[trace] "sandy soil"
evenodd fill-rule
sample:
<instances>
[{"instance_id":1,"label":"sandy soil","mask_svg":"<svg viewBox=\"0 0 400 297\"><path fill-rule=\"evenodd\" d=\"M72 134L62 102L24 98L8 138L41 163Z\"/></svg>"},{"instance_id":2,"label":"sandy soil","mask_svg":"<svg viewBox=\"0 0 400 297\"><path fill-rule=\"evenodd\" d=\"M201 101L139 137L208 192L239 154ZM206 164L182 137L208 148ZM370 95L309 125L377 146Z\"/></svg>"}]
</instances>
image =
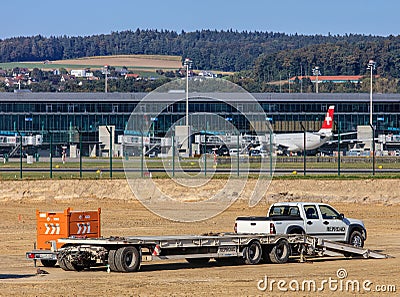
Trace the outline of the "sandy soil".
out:
<instances>
[{"instance_id":1,"label":"sandy soil","mask_svg":"<svg viewBox=\"0 0 400 297\"><path fill-rule=\"evenodd\" d=\"M400 259L400 209L398 180L338 181L316 181L312 180L274 181L262 201L255 208L249 208L244 196L223 213L211 219L196 223L181 223L165 220L151 213L136 201L123 180L109 181L0 181L0 253L2 257L0 277L0 296L152 296L156 295L193 296L255 296L259 295L278 296L359 296L397 296L400 289L399 275ZM31 262L25 259L25 252L31 248L35 239L35 209L46 211L55 210L61 211L67 207L78 209L93 209L102 208L102 228L104 236L117 235L148 235L195 234L232 231L235 218L240 215L263 215L270 203L280 200L302 200L327 201L349 217L364 219L368 232L367 247L387 253L396 258L375 260L337 258L319 259L305 263L293 262L281 265L264 264L253 266L223 266L213 263L196 269L184 261L144 263L140 272L128 274L107 273L104 268L80 272L66 272L58 268L45 268L49 275L35 275L36 270ZM272 291L258 291L256 284L266 276L271 280L314 280L318 282L331 278L337 280L336 272L341 268L346 269L348 276L345 280L372 281L371 292L362 291L358 293L326 290L319 292L282 292L275 286ZM396 285L397 293L377 293L376 285ZM160 184L171 186L169 182L160 180Z\"/></svg>"}]
</instances>

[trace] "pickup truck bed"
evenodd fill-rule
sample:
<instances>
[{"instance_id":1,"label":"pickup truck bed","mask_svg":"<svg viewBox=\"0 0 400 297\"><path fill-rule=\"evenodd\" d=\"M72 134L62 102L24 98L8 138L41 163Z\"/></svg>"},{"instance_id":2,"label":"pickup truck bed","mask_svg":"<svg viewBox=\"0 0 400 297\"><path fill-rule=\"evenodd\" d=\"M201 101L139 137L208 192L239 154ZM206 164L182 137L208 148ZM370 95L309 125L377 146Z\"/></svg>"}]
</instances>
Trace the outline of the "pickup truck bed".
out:
<instances>
[{"instance_id":1,"label":"pickup truck bed","mask_svg":"<svg viewBox=\"0 0 400 297\"><path fill-rule=\"evenodd\" d=\"M235 220L240 221L291 221L302 220L300 216L278 216L280 217L274 216L270 217L260 216L253 216L249 217L239 217Z\"/></svg>"}]
</instances>

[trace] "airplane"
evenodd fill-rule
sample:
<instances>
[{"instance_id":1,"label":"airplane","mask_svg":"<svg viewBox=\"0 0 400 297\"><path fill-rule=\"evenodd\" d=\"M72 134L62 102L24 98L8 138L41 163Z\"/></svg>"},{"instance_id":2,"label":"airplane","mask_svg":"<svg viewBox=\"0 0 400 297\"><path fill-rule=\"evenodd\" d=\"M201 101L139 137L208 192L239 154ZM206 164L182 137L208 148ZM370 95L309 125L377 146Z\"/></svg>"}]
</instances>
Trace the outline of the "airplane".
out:
<instances>
[{"instance_id":1,"label":"airplane","mask_svg":"<svg viewBox=\"0 0 400 297\"><path fill-rule=\"evenodd\" d=\"M313 150L321 146L330 140L333 135L332 133L334 110L334 106L329 106L328 110L321 128L318 132L306 132L306 150ZM304 150L304 133L285 133L283 134L274 134L273 142L275 147L284 151L289 152L296 152Z\"/></svg>"}]
</instances>

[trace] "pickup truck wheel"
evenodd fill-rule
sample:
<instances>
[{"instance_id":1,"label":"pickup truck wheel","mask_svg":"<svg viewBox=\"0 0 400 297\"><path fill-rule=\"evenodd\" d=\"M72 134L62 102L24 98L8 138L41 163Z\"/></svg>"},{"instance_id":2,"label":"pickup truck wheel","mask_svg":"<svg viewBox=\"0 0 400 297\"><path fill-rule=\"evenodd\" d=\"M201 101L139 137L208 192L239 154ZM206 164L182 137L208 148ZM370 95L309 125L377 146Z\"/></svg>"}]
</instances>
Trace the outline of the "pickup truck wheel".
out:
<instances>
[{"instance_id":1,"label":"pickup truck wheel","mask_svg":"<svg viewBox=\"0 0 400 297\"><path fill-rule=\"evenodd\" d=\"M57 261L58 260L47 260L43 259L42 258L41 263L44 267L54 267L56 265Z\"/></svg>"},{"instance_id":2,"label":"pickup truck wheel","mask_svg":"<svg viewBox=\"0 0 400 297\"><path fill-rule=\"evenodd\" d=\"M140 254L137 248L133 246L125 246L127 247L122 247L117 250L114 257L116 269L120 272L133 272L138 270L140 266L141 259L140 258Z\"/></svg>"},{"instance_id":3,"label":"pickup truck wheel","mask_svg":"<svg viewBox=\"0 0 400 297\"><path fill-rule=\"evenodd\" d=\"M208 263L210 259L210 258L205 257L207 258L186 258L186 261L191 264L196 265L203 265Z\"/></svg>"},{"instance_id":4,"label":"pickup truck wheel","mask_svg":"<svg viewBox=\"0 0 400 297\"><path fill-rule=\"evenodd\" d=\"M280 264L285 263L288 261L290 255L290 251L291 249L289 244L287 240L283 239L281 239L273 246L269 254L269 257L272 263Z\"/></svg>"},{"instance_id":5,"label":"pickup truck wheel","mask_svg":"<svg viewBox=\"0 0 400 297\"><path fill-rule=\"evenodd\" d=\"M252 265L257 264L261 261L262 257L262 249L261 245L259 241L252 241L249 245L245 247L244 252L243 250L245 264L247 264Z\"/></svg>"},{"instance_id":6,"label":"pickup truck wheel","mask_svg":"<svg viewBox=\"0 0 400 297\"><path fill-rule=\"evenodd\" d=\"M357 231L353 231L350 236L349 238L349 242L348 243L353 246L362 248L364 245L364 240L362 235L361 232Z\"/></svg>"}]
</instances>

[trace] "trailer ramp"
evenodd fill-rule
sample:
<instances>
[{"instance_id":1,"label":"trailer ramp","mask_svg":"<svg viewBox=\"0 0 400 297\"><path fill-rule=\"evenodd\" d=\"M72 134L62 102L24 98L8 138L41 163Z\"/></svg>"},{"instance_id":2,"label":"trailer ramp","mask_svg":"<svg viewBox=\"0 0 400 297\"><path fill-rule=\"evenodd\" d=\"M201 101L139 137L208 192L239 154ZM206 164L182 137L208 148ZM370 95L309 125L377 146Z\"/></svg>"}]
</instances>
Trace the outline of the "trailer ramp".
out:
<instances>
[{"instance_id":1,"label":"trailer ramp","mask_svg":"<svg viewBox=\"0 0 400 297\"><path fill-rule=\"evenodd\" d=\"M366 248L356 247L348 244L330 241L318 238L314 238L315 242L314 247L318 250L324 255L331 256L360 256L364 258L383 259L388 258L392 258L392 256L374 251Z\"/></svg>"}]
</instances>

